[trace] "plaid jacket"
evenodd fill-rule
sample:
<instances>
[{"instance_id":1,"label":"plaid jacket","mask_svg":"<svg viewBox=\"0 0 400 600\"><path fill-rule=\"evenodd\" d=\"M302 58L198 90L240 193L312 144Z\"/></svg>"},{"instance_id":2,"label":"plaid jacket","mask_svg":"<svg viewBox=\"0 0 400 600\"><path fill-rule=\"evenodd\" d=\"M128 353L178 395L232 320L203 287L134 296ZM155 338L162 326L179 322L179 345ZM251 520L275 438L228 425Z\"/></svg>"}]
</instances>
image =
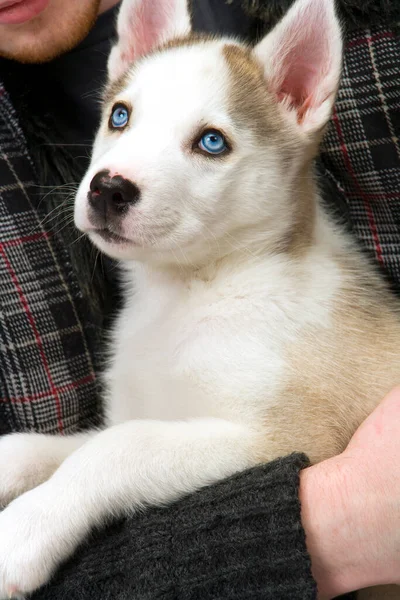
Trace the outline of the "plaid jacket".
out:
<instances>
[{"instance_id":1,"label":"plaid jacket","mask_svg":"<svg viewBox=\"0 0 400 600\"><path fill-rule=\"evenodd\" d=\"M6 92L0 83L0 433L30 430L45 432L67 433L99 422L100 409L97 391L94 361L94 327L84 305L79 286L70 264L68 251L45 225L46 215L39 200L37 178L18 120Z\"/></svg>"},{"instance_id":2,"label":"plaid jacket","mask_svg":"<svg viewBox=\"0 0 400 600\"><path fill-rule=\"evenodd\" d=\"M97 422L100 408L96 386L96 369L93 358L95 342L94 327L86 310L76 276L70 264L68 250L44 223L44 212L37 203L37 179L18 120L6 91L0 86L0 405L0 432L31 430L43 432L70 432ZM336 194L337 200L354 234L366 248L373 253L382 270L391 280L395 289L400 290L400 41L394 31L378 26L370 30L354 30L348 35L343 77L334 115L329 126L321 152L322 169Z\"/></svg>"}]
</instances>

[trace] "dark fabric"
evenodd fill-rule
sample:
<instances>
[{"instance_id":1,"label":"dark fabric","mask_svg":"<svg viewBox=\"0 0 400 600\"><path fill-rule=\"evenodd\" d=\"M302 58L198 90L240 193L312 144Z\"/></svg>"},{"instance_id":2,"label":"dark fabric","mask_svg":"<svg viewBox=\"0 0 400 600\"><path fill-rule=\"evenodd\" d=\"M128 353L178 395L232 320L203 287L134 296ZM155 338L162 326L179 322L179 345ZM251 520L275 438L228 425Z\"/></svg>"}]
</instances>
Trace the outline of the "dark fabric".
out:
<instances>
[{"instance_id":1,"label":"dark fabric","mask_svg":"<svg viewBox=\"0 0 400 600\"><path fill-rule=\"evenodd\" d=\"M389 24L393 25L400 20L400 0L335 0L335 4L339 15L346 30L364 28L384 24L386 26ZM293 4L294 0L231 0L234 5L241 5L244 9L247 15L259 18L269 26L273 25L285 14L289 7Z\"/></svg>"},{"instance_id":2,"label":"dark fabric","mask_svg":"<svg viewBox=\"0 0 400 600\"><path fill-rule=\"evenodd\" d=\"M199 492L167 508L154 508L110 528L107 536L102 532L94 536L57 575L51 586L34 594L31 600L152 600L156 598L169 600L315 600L316 587L311 575L309 558L306 550L304 533L300 523L300 506L298 498L299 470L307 465L307 459L299 454L250 470Z\"/></svg>"},{"instance_id":3,"label":"dark fabric","mask_svg":"<svg viewBox=\"0 0 400 600\"><path fill-rule=\"evenodd\" d=\"M192 16L192 25L194 30L213 34L232 35L251 41L254 37L257 30L257 22L252 15L245 13L239 2L228 2L225 0L192 0L191 4Z\"/></svg>"}]
</instances>

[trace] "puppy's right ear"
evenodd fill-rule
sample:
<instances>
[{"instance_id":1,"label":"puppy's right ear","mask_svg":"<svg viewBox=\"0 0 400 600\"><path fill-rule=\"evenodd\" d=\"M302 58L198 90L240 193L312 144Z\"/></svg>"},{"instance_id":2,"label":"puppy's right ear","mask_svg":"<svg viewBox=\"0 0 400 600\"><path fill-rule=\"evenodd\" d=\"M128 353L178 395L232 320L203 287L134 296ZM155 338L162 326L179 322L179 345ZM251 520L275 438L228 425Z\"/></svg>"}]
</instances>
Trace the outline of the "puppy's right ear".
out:
<instances>
[{"instance_id":1,"label":"puppy's right ear","mask_svg":"<svg viewBox=\"0 0 400 600\"><path fill-rule=\"evenodd\" d=\"M108 63L108 71L109 81L113 81L122 75L134 61L150 52L154 48L176 37L182 37L190 33L191 28L190 17L187 5L187 0L123 0L119 14L117 24L118 41L111 51Z\"/></svg>"},{"instance_id":2,"label":"puppy's right ear","mask_svg":"<svg viewBox=\"0 0 400 600\"><path fill-rule=\"evenodd\" d=\"M306 134L320 132L330 117L340 79L342 56L342 39L340 26L335 10L335 0L296 0L283 18L254 48L254 55L261 64L269 90L273 93L284 116L297 124L298 130Z\"/></svg>"}]
</instances>

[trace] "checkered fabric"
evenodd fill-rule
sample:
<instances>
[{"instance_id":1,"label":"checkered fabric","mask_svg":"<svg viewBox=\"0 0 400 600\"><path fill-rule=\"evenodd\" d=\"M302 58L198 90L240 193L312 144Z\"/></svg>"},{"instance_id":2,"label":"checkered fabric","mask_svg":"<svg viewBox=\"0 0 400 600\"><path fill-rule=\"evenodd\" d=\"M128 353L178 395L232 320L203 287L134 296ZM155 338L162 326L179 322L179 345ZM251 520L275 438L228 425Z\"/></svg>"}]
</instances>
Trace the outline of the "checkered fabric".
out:
<instances>
[{"instance_id":1,"label":"checkered fabric","mask_svg":"<svg viewBox=\"0 0 400 600\"><path fill-rule=\"evenodd\" d=\"M0 83L0 396L0 433L31 430L42 432L68 433L98 422L100 414L93 357L93 332L89 316L85 312L81 294L70 265L67 249L42 225L45 214L37 201L38 189L33 165L27 152L25 141L7 94Z\"/></svg>"},{"instance_id":2,"label":"checkered fabric","mask_svg":"<svg viewBox=\"0 0 400 600\"><path fill-rule=\"evenodd\" d=\"M334 114L327 131L322 148L321 157L326 172L346 201L346 216L355 235L374 255L396 290L400 292L400 40L396 32L380 25L368 30L354 30L347 37L343 74Z\"/></svg>"}]
</instances>

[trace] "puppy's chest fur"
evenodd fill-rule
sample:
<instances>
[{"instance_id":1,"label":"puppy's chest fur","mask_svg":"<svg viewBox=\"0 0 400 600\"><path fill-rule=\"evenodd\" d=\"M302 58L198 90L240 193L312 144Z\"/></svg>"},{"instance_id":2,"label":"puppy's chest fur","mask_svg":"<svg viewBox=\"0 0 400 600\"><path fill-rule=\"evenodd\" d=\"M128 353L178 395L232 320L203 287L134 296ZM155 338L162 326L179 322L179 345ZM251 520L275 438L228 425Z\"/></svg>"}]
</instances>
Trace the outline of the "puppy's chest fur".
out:
<instances>
[{"instance_id":1,"label":"puppy's chest fur","mask_svg":"<svg viewBox=\"0 0 400 600\"><path fill-rule=\"evenodd\" d=\"M282 255L254 258L234 257L189 277L137 265L127 271L126 304L113 331L112 354L106 378L108 388L107 405L109 419L113 423L134 419L178 420L199 417L218 417L246 424L268 432L267 457L297 450L306 451L314 462L343 450L355 428L371 411L381 397L397 383L400 364L398 345L400 322L390 297L380 279L341 233L332 229L327 241L313 245L299 258ZM276 438L276 446L271 452L271 431Z\"/></svg>"},{"instance_id":2,"label":"puppy's chest fur","mask_svg":"<svg viewBox=\"0 0 400 600\"><path fill-rule=\"evenodd\" d=\"M313 250L304 261L292 261L282 256L259 260L250 259L223 263L216 268L189 278L180 277L179 273L172 276L140 268L128 273L127 303L114 330L113 356L108 374L112 402L110 416L112 421L140 418L181 419L204 416L214 416L246 422L258 426L264 421L267 410L278 404L288 371L288 361L292 348L301 343L310 327L325 329L332 326L331 318L338 278L336 264L322 253L318 256Z\"/></svg>"},{"instance_id":3,"label":"puppy's chest fur","mask_svg":"<svg viewBox=\"0 0 400 600\"><path fill-rule=\"evenodd\" d=\"M269 363L271 375L280 369L279 353L271 342L261 343L262 311L257 305L260 299L256 294L252 297L239 280L223 284L218 281L208 282L198 278L183 281L176 277L155 277L145 273L140 279L140 287L132 301L125 307L114 333L114 340L117 347L109 374L111 387L118 387L120 393L112 393L111 419L123 420L131 418L181 419L205 416L214 416L230 418L255 419L260 407L256 405L255 399L271 393L274 380L266 381L261 366ZM123 385L128 387L130 392L121 394ZM247 406L240 401L240 397L247 397Z\"/></svg>"}]
</instances>

